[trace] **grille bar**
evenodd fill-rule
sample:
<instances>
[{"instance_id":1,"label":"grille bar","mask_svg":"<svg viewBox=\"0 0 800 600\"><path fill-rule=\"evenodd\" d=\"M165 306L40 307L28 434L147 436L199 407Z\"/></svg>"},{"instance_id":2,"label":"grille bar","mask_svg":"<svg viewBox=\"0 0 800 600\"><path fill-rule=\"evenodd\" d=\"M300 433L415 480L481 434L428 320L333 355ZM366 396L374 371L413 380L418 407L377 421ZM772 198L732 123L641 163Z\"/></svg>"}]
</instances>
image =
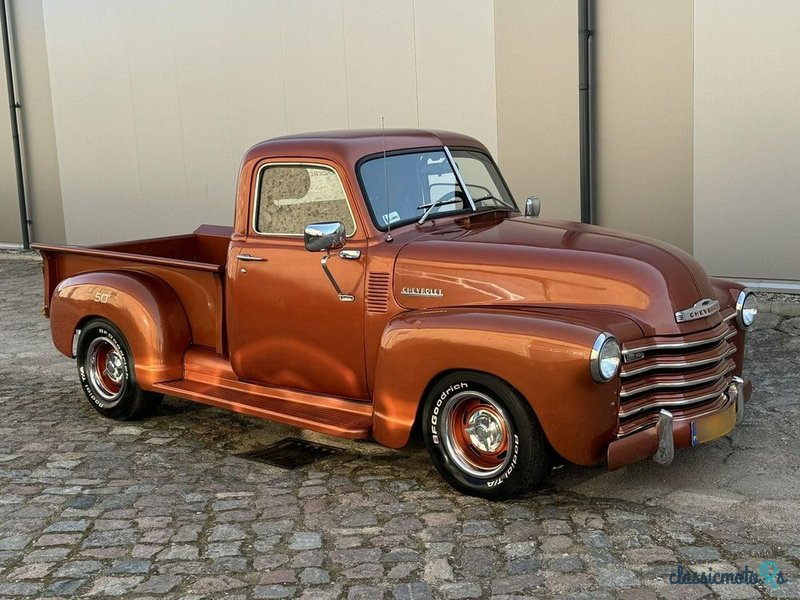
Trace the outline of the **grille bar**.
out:
<instances>
[{"instance_id":1,"label":"grille bar","mask_svg":"<svg viewBox=\"0 0 800 600\"><path fill-rule=\"evenodd\" d=\"M685 356L660 356L638 362L634 365L623 365L620 374L620 378L626 378L650 371L664 369L689 369L711 364L716 363L735 354L736 348L729 344L720 344L713 349L689 359Z\"/></svg>"},{"instance_id":2,"label":"grille bar","mask_svg":"<svg viewBox=\"0 0 800 600\"><path fill-rule=\"evenodd\" d=\"M636 345L626 346L622 352L623 356L631 354L656 350L685 349L705 345L725 339L728 339L737 335L735 331L731 331L727 323L723 322L707 332L699 332L706 335L695 334L676 340L670 340L662 338L657 341L646 341Z\"/></svg>"},{"instance_id":3,"label":"grille bar","mask_svg":"<svg viewBox=\"0 0 800 600\"><path fill-rule=\"evenodd\" d=\"M672 410L672 415L684 418L696 419L721 409L730 404L729 398L726 395L722 394L712 401L686 407L679 410ZM630 418L621 423L618 430L617 436L622 437L656 424L658 420L659 411L642 413Z\"/></svg>"},{"instance_id":4,"label":"grille bar","mask_svg":"<svg viewBox=\"0 0 800 600\"><path fill-rule=\"evenodd\" d=\"M619 416L622 419L635 415L641 412L649 410L666 408L666 409L694 404L707 400L715 399L725 391L731 381L727 379L721 379L712 386L696 392L653 395L644 399L645 401L641 403L632 404L620 409Z\"/></svg>"},{"instance_id":5,"label":"grille bar","mask_svg":"<svg viewBox=\"0 0 800 600\"><path fill-rule=\"evenodd\" d=\"M620 393L620 398L626 398L652 390L668 388L679 388L690 387L715 381L735 368L735 363L730 360L725 360L701 371L688 373L683 372L654 376L639 380L635 386L631 385L625 386Z\"/></svg>"}]
</instances>

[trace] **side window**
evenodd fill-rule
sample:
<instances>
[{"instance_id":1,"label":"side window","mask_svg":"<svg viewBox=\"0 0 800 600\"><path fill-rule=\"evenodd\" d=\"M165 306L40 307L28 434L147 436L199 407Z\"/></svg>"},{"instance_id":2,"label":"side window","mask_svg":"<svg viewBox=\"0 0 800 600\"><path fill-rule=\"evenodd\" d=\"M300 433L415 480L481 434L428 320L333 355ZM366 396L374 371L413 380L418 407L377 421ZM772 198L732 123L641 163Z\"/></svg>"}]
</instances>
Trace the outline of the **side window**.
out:
<instances>
[{"instance_id":1,"label":"side window","mask_svg":"<svg viewBox=\"0 0 800 600\"><path fill-rule=\"evenodd\" d=\"M340 221L344 223L348 237L355 232L355 224L342 185L336 172L326 167L307 165L276 165L263 168L260 175L259 196L256 223L256 229L259 233L272 234L289 234L302 235L306 225L317 222Z\"/></svg>"}]
</instances>

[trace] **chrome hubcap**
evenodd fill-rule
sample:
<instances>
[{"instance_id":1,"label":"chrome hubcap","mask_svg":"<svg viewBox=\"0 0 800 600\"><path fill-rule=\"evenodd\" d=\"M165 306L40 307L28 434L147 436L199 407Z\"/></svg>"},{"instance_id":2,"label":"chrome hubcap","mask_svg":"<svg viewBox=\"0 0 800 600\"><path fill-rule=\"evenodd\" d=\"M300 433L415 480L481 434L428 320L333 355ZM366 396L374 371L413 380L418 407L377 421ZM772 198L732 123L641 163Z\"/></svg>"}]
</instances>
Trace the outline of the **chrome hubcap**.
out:
<instances>
[{"instance_id":1,"label":"chrome hubcap","mask_svg":"<svg viewBox=\"0 0 800 600\"><path fill-rule=\"evenodd\" d=\"M91 341L86 352L86 374L91 388L105 408L111 408L119 402L125 389L127 375L123 353L116 341L107 336L98 336Z\"/></svg>"},{"instance_id":2,"label":"chrome hubcap","mask_svg":"<svg viewBox=\"0 0 800 600\"><path fill-rule=\"evenodd\" d=\"M468 420L468 425L465 429L471 444L481 451L488 453L496 452L500 447L504 440L503 426L496 414L484 409L479 409L472 413Z\"/></svg>"},{"instance_id":3,"label":"chrome hubcap","mask_svg":"<svg viewBox=\"0 0 800 600\"><path fill-rule=\"evenodd\" d=\"M122 358L116 350L109 352L106 358L106 367L104 372L113 383L120 384L122 381L124 374Z\"/></svg>"}]
</instances>

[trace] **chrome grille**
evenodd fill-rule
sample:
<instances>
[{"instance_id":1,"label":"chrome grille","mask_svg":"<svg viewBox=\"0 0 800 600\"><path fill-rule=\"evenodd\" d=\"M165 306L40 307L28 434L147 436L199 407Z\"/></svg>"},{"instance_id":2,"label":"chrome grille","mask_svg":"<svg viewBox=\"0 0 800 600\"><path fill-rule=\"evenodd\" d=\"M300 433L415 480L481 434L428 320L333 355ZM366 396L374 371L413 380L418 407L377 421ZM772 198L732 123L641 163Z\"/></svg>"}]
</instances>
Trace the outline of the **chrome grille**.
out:
<instances>
[{"instance_id":1,"label":"chrome grille","mask_svg":"<svg viewBox=\"0 0 800 600\"><path fill-rule=\"evenodd\" d=\"M736 367L734 357L736 350L733 339L736 335L734 312L729 309L724 312L722 323L708 330L683 336L657 337L626 344L623 349L623 365L620 371L621 380L618 436L623 436L654 424L661 409L669 410L677 418L688 416L694 417L714 410L731 381Z\"/></svg>"}]
</instances>

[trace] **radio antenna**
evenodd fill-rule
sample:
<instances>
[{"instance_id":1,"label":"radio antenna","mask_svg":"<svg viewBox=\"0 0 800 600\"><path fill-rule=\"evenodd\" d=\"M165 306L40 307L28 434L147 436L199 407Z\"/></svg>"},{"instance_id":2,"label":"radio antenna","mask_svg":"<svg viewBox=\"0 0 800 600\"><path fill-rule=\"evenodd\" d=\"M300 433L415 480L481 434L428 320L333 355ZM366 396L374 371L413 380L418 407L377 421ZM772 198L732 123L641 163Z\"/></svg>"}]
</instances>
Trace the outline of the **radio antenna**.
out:
<instances>
[{"instance_id":1,"label":"radio antenna","mask_svg":"<svg viewBox=\"0 0 800 600\"><path fill-rule=\"evenodd\" d=\"M386 241L390 242L394 240L391 234L391 226L392 216L390 208L388 178L388 169L387 160L386 141L384 119L381 115L382 140L383 144L383 158L384 174L385 194L387 214L386 218L387 220L387 234Z\"/></svg>"}]
</instances>

